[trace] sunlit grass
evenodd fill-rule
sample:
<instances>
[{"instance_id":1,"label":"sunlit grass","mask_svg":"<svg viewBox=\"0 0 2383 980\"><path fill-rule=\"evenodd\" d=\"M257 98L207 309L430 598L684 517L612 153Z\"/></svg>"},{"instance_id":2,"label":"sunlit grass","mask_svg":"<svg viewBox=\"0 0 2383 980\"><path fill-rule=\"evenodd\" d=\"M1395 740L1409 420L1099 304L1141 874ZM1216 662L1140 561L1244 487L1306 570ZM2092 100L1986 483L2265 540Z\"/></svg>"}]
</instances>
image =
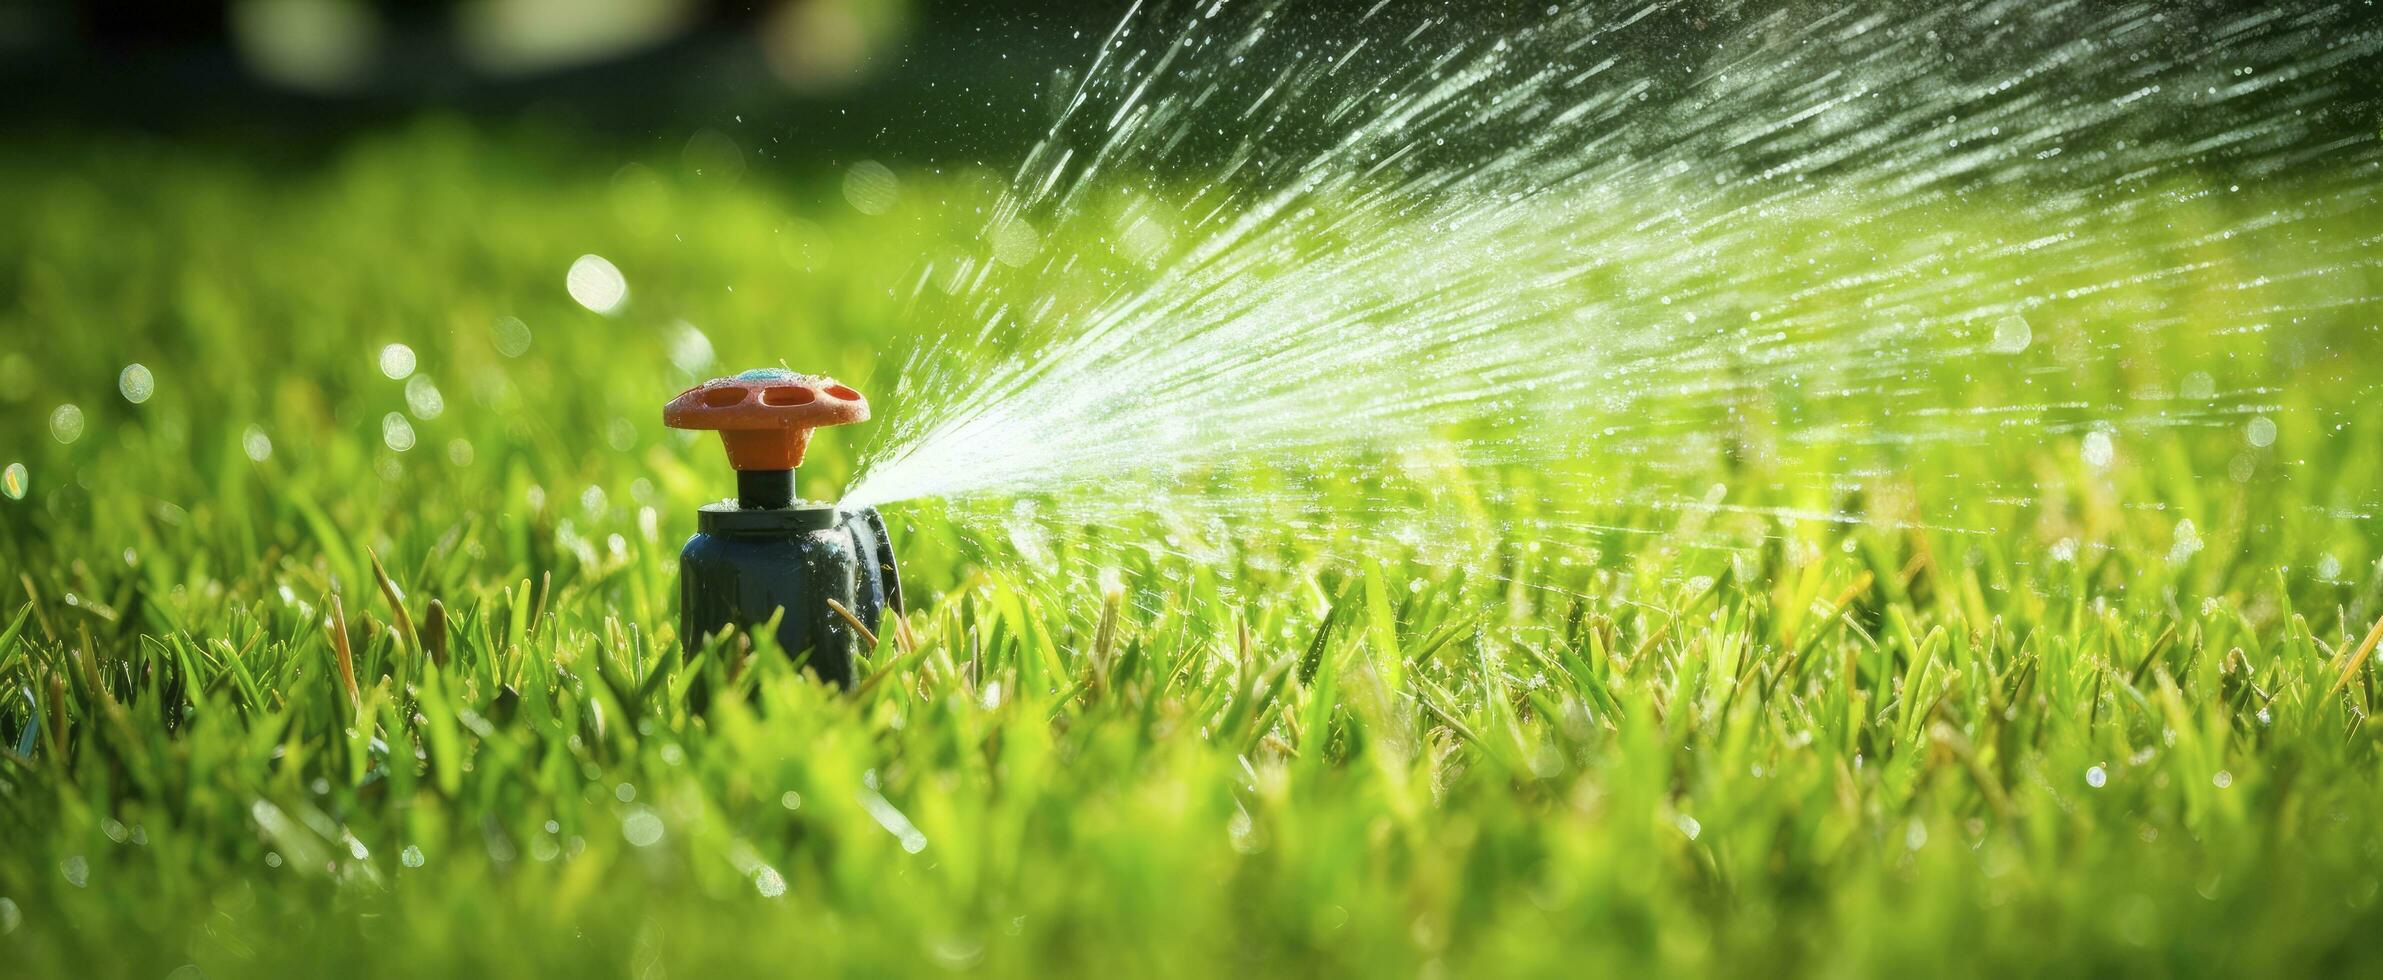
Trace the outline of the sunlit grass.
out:
<instances>
[{"instance_id":1,"label":"sunlit grass","mask_svg":"<svg viewBox=\"0 0 2383 980\"><path fill-rule=\"evenodd\" d=\"M2373 969L2383 848L2371 628L2382 609L2374 306L2354 302L2161 358L2211 360L2275 422L2262 447L2237 423L2126 431L2101 455L2083 431L2024 430L1968 444L1857 453L1877 489L1849 500L1803 478L1855 463L1825 442L1652 475L1668 492L1568 500L1600 461L1499 469L1403 458L1379 485L1329 489L1285 504L1362 514L1413 499L1485 519L1397 548L1291 511L1214 528L1119 517L1077 527L1063 495L1042 503L1031 564L1003 524L926 501L891 507L912 605L848 695L820 688L769 656L702 669L745 692L692 714L674 630L674 560L696 504L727 492L715 447L666 434L657 408L693 375L783 360L881 394L909 341L901 311L920 258L972 235L985 178L906 174L889 214L855 212L835 175L752 175L723 188L663 166L601 167L538 143L422 128L291 170L133 142L46 150L0 163L23 203L0 226L0 456L14 463L0 507L0 828L0 974L156 976L195 963L209 975L881 973L938 966L1000 973L1482 975L1681 971L2347 973ZM629 299L615 318L573 304L564 276L587 253L621 269ZM803 475L816 495L844 485L865 433L826 432ZM2115 356L2093 362L2112 387L2175 373ZM2347 268L2328 295L2383 293L2375 268ZM1780 519L1774 509L1862 512L1872 523ZM118 387L137 362L150 392L136 405ZM1680 509L1719 483L1728 508Z\"/></svg>"}]
</instances>

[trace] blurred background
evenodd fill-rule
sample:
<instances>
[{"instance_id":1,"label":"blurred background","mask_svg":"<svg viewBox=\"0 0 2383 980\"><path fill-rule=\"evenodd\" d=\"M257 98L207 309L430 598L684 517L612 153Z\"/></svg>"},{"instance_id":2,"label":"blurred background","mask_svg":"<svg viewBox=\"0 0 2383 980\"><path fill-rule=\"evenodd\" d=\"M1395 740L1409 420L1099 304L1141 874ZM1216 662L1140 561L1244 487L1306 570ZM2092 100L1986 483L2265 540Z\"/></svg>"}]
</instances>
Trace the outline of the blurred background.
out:
<instances>
[{"instance_id":1,"label":"blurred background","mask_svg":"<svg viewBox=\"0 0 2383 980\"><path fill-rule=\"evenodd\" d=\"M594 140L682 140L707 124L767 135L749 154L767 160L864 145L877 154L965 158L1021 145L1034 130L1017 114L1034 108L1030 92L1058 66L1077 62L1117 20L1125 6L1111 3L1041 3L1024 6L973 0L199 0L191 2L0 0L0 125L19 134L96 126L299 151L423 113L465 115L484 125L565 127Z\"/></svg>"},{"instance_id":2,"label":"blurred background","mask_svg":"<svg viewBox=\"0 0 2383 980\"><path fill-rule=\"evenodd\" d=\"M739 126L747 165L864 147L890 162L989 163L1000 169L1039 132L1041 82L1080 68L1132 3L1085 0L1017 4L986 0L189 0L0 0L0 135L22 136L65 129L127 129L261 151L298 152L423 114L467 116L486 130L521 124L568 130L589 140L682 141L705 127ZM1737 3L1713 0L1647 11L1631 37L1673 39L1718 28L1746 13ZM2183 45L2204 25L2270 6L2253 0L2159 0ZM1539 16L1544 4L1486 0L1413 6L1478 21ZM2314 109L2352 132L2373 127L2372 97L2383 92L2383 79L2369 78L2360 100ZM1304 17L1343 24L1380 5L1372 0L1313 0L1295 5ZM1682 43L1663 53L1691 76L1710 44ZM1947 71L1959 73L1963 49L1944 38Z\"/></svg>"}]
</instances>

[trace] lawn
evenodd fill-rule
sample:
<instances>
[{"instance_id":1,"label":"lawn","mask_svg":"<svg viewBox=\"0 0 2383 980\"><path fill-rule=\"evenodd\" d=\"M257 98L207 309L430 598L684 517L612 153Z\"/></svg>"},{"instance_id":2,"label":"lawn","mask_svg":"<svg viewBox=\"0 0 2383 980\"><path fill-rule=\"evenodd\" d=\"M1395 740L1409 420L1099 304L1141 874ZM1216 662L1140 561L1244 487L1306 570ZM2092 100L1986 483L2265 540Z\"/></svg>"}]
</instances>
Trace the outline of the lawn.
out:
<instances>
[{"instance_id":1,"label":"lawn","mask_svg":"<svg viewBox=\"0 0 2383 980\"><path fill-rule=\"evenodd\" d=\"M2137 355L2105 343L2067 366L2062 391L2143 391L2205 369L2243 412L2097 437L2084 423L2011 426L1917 444L1789 438L1776 453L1680 452L1656 473L1580 459L1457 466L1420 451L1382 479L1236 509L1221 542L1183 543L1200 530L1053 493L1020 546L1007 500L889 504L911 606L846 693L811 682L776 656L688 671L677 651L675 557L697 505L729 492L717 447L661 428L659 406L693 379L777 362L846 379L898 419L903 358L938 329L905 301L921 258L969 238L998 178L902 169L898 205L874 216L849 204L837 172L754 170L733 183L654 154L427 122L285 160L129 137L31 143L0 163L0 463L17 462L0 515L0 974L23 976L866 974L1307 975L2366 973L2383 969L2383 764L2372 713L2383 602L2374 206L2228 247L2207 232L2345 186L2326 173L2130 213L2130 242L2226 275L2141 278L2132 304L2173 318ZM1837 403L1834 416L2001 402L2013 379L1946 370L1913 378L1932 392ZM564 272L583 253L609 258L630 285L626 313L605 318L572 303ZM872 432L824 430L803 473L813 495L845 485ZM1431 540L1385 544L1366 522L1406 507L1471 515ZM1991 233L2000 212L1988 201L1924 218ZM1851 501L1814 490L1850 469L1889 489ZM1990 271L2010 281L2058 274L2021 255ZM2303 254L2370 256L2308 276ZM689 708L695 684L740 691Z\"/></svg>"}]
</instances>

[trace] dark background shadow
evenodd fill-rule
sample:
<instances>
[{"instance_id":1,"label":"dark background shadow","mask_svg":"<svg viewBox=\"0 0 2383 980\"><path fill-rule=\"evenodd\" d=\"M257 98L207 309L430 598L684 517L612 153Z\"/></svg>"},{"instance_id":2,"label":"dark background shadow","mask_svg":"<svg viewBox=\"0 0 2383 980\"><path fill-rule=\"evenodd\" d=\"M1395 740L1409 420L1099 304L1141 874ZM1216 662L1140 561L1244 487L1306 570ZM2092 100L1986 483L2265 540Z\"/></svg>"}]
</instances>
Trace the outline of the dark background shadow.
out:
<instances>
[{"instance_id":1,"label":"dark background shadow","mask_svg":"<svg viewBox=\"0 0 2383 980\"><path fill-rule=\"evenodd\" d=\"M990 163L1005 170L1043 130L1046 82L1085 65L1131 4L1126 2L955 0L188 0L0 0L0 143L129 134L227 151L251 159L304 161L355 136L427 116L460 117L488 129L534 128L575 146L677 149L693 133L716 127L763 149L755 166L827 164L862 154L899 165ZM1687 78L1713 47L1692 35L1725 30L1749 11L1737 4L1691 2L1662 7L1634 35L1662 39ZM1542 16L1546 0L1392 0L1420 13L1441 12L1481 27ZM2347 133L2375 131L2383 65L2373 71L2340 73L2351 80L2321 125ZM2151 0L2178 39L2269 6L2252 0ZM1296 15L1318 24L1353 21L1381 0L1299 0ZM1192 5L1160 0L1170 12Z\"/></svg>"}]
</instances>

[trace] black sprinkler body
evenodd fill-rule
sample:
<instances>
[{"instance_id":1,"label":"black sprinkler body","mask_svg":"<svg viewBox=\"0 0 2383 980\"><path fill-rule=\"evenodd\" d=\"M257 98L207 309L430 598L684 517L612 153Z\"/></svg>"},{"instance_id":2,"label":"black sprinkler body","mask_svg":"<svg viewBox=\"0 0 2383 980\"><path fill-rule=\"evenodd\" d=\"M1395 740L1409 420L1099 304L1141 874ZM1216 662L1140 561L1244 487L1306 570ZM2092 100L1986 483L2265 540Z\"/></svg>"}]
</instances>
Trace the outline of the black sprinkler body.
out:
<instances>
[{"instance_id":1,"label":"black sprinkler body","mask_svg":"<svg viewBox=\"0 0 2383 980\"><path fill-rule=\"evenodd\" d=\"M665 423L674 428L719 430L738 476L738 498L702 506L698 513L698 529L682 550L680 632L683 648L691 654L729 627L752 630L776 617L775 643L830 682L849 686L862 640L854 622L874 633L888 608L899 615L902 605L896 566L886 526L873 507L843 511L830 504L803 501L795 494L795 475L813 428L866 420L868 405L859 392L829 379L766 368L708 382L679 395L665 409Z\"/></svg>"}]
</instances>

